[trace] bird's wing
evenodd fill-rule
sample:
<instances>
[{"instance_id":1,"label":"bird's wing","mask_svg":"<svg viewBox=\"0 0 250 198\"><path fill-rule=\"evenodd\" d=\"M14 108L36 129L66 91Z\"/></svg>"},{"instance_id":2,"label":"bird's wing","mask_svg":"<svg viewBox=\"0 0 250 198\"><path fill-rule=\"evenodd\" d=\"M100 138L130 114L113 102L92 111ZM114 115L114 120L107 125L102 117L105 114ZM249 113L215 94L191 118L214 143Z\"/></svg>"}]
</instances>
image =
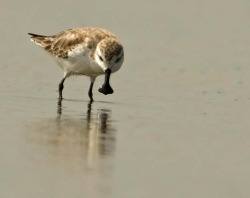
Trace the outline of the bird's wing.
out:
<instances>
[{"instance_id":1,"label":"bird's wing","mask_svg":"<svg viewBox=\"0 0 250 198\"><path fill-rule=\"evenodd\" d=\"M48 52L51 53L56 56L62 58L67 58L68 54L68 52L83 42L85 38L84 34L75 33L77 32L74 30L67 30L62 32L61 32L56 35L50 36L45 36L29 33L30 36L31 34L31 40Z\"/></svg>"},{"instance_id":2,"label":"bird's wing","mask_svg":"<svg viewBox=\"0 0 250 198\"><path fill-rule=\"evenodd\" d=\"M40 46L45 50L60 58L67 58L68 56L68 52L72 50L79 45L84 43L84 41L88 48L94 48L98 42L100 40L104 38L105 37L114 37L114 35L102 29L86 28L80 28L76 29L71 29L64 31L52 36L44 36L31 33L28 34L31 35L31 40L35 42L36 44Z\"/></svg>"}]
</instances>

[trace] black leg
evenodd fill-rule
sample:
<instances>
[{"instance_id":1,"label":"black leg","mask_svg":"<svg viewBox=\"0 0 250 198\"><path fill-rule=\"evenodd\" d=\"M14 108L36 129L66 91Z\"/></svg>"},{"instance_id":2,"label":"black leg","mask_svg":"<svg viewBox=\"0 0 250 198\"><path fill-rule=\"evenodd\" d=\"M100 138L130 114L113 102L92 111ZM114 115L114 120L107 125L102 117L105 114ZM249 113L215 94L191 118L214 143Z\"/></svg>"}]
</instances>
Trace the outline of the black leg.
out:
<instances>
[{"instance_id":1,"label":"black leg","mask_svg":"<svg viewBox=\"0 0 250 198\"><path fill-rule=\"evenodd\" d=\"M62 93L64 86L64 82L66 78L67 77L64 77L59 84L59 99L63 99L62 94Z\"/></svg>"},{"instance_id":2,"label":"black leg","mask_svg":"<svg viewBox=\"0 0 250 198\"><path fill-rule=\"evenodd\" d=\"M92 91L94 83L94 82L91 81L91 82L88 93L90 100L91 104L94 100L93 99L93 95Z\"/></svg>"},{"instance_id":3,"label":"black leg","mask_svg":"<svg viewBox=\"0 0 250 198\"><path fill-rule=\"evenodd\" d=\"M93 95L92 91L93 87L96 77L94 76L90 76L90 80L91 82L88 93L90 99L90 103L91 105L94 100L93 99Z\"/></svg>"}]
</instances>

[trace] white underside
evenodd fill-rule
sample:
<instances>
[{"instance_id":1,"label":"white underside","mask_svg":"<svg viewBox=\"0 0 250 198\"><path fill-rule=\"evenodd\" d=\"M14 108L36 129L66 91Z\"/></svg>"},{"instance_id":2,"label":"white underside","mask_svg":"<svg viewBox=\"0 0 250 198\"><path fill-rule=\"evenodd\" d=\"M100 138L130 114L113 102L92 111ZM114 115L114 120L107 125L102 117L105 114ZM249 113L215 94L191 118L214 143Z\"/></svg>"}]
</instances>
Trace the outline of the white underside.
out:
<instances>
[{"instance_id":1,"label":"white underside","mask_svg":"<svg viewBox=\"0 0 250 198\"><path fill-rule=\"evenodd\" d=\"M63 69L64 73L64 76L67 77L73 75L84 75L92 77L95 77L104 73L103 69L100 68L90 57L90 49L83 45L80 45L68 53L68 58L66 59L55 57L54 57L59 66Z\"/></svg>"}]
</instances>

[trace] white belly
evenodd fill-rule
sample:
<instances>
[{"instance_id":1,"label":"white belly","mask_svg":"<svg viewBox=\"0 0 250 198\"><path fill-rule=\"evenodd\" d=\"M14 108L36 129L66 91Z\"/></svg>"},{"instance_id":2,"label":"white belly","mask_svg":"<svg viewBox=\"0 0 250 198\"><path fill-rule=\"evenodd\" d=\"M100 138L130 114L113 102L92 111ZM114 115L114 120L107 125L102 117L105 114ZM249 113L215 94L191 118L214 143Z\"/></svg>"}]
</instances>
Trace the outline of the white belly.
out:
<instances>
[{"instance_id":1,"label":"white belly","mask_svg":"<svg viewBox=\"0 0 250 198\"><path fill-rule=\"evenodd\" d=\"M104 74L103 70L90 58L90 52L89 48L88 48L83 45L79 45L78 47L68 53L68 58L66 59L55 57L56 61L61 68L63 69L65 76L76 75L99 76L98 75Z\"/></svg>"}]
</instances>

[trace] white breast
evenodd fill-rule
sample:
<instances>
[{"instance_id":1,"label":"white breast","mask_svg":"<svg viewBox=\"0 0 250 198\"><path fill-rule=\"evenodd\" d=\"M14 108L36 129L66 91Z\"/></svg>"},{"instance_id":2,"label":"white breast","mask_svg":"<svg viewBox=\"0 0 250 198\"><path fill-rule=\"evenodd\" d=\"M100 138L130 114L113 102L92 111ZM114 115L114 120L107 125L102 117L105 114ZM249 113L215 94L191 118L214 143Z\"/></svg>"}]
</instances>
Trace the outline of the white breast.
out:
<instances>
[{"instance_id":1,"label":"white breast","mask_svg":"<svg viewBox=\"0 0 250 198\"><path fill-rule=\"evenodd\" d=\"M64 70L65 75L69 76L72 75L80 75L95 76L99 75L103 73L103 71L94 61L90 56L90 49L85 45L79 45L71 51L68 52L68 58L66 59L64 59L56 57L56 61L60 67Z\"/></svg>"}]
</instances>

